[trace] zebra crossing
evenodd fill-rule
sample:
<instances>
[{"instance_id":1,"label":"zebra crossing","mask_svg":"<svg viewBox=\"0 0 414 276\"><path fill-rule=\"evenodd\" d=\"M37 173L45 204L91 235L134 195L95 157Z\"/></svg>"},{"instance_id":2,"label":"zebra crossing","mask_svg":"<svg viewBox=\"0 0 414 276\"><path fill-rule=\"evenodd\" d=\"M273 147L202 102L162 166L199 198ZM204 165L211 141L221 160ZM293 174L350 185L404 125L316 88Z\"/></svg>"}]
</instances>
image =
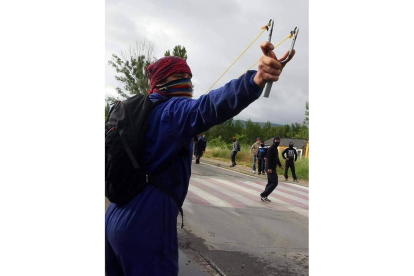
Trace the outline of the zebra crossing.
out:
<instances>
[{"instance_id":1,"label":"zebra crossing","mask_svg":"<svg viewBox=\"0 0 414 276\"><path fill-rule=\"evenodd\" d=\"M225 208L264 208L272 210L287 211L293 211L304 216L309 217L309 188L280 181L277 187L268 198L272 201L271 203L261 202L259 194L263 192L267 183L263 180L259 179L251 181L245 181L232 179L232 180L221 179L213 177L206 178L198 177L191 177L188 193L184 205L194 205L213 206Z\"/></svg>"}]
</instances>

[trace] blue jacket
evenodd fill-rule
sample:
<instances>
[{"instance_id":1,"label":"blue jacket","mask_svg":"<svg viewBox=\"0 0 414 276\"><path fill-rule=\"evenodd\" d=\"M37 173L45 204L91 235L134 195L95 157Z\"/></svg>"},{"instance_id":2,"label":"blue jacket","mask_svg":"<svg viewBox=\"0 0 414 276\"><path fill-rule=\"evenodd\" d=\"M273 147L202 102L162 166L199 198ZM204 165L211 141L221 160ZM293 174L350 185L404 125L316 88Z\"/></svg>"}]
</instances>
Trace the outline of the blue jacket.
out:
<instances>
[{"instance_id":1,"label":"blue jacket","mask_svg":"<svg viewBox=\"0 0 414 276\"><path fill-rule=\"evenodd\" d=\"M191 170L193 143L192 138L215 125L222 123L238 114L251 103L259 98L263 89L257 86L253 81L256 71L249 71L240 78L231 81L222 87L212 91L196 100L187 98L175 97L157 105L152 112L149 119L149 128L146 138L146 145L144 155L148 173L151 174L157 170L157 183L175 194L181 204L183 203L187 194ZM106 253L107 259L114 255L124 269L132 269L135 275L158 275L157 269L161 269L160 275L162 275L163 267L170 272L178 269L177 218L178 210L174 201L167 195L151 185L127 204L122 207L112 203L108 209L106 216L106 236L108 251ZM188 155L177 157L172 164L158 171L158 166L177 154L183 146L188 149ZM150 94L150 100L156 101L164 97L158 94ZM177 186L172 177L177 177L181 184Z\"/></svg>"}]
</instances>

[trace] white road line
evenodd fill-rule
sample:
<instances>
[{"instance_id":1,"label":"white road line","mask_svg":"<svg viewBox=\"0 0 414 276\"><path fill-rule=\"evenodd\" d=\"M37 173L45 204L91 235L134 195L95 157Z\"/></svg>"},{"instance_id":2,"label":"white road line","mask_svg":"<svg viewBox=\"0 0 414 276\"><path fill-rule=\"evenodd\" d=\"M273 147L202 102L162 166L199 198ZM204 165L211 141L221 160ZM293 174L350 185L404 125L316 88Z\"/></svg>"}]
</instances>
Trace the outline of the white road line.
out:
<instances>
[{"instance_id":1,"label":"white road line","mask_svg":"<svg viewBox=\"0 0 414 276\"><path fill-rule=\"evenodd\" d=\"M289 199L294 200L303 204L308 205L309 203L309 201L305 199L303 199L299 197L288 194L281 191L276 188L273 192L274 194L275 192L279 195L285 197ZM265 190L264 189L263 186L260 185L249 181L243 181L244 184L261 189Z\"/></svg>"},{"instance_id":2,"label":"white road line","mask_svg":"<svg viewBox=\"0 0 414 276\"><path fill-rule=\"evenodd\" d=\"M193 180L201 183L206 185L211 188L231 197L236 200L246 205L255 207L259 207L264 208L263 204L261 204L243 196L243 195L236 193L216 184L200 178L192 178Z\"/></svg>"},{"instance_id":3,"label":"white road line","mask_svg":"<svg viewBox=\"0 0 414 276\"><path fill-rule=\"evenodd\" d=\"M216 206L223 207L234 208L233 206L211 194L193 185L189 185L189 191L208 201L214 205Z\"/></svg>"},{"instance_id":4,"label":"white road line","mask_svg":"<svg viewBox=\"0 0 414 276\"><path fill-rule=\"evenodd\" d=\"M286 182L282 182L283 184L288 186L291 187L292 187L303 190L303 192L309 193L307 192L309 192L309 188L307 187L296 184L294 184Z\"/></svg>"}]
</instances>

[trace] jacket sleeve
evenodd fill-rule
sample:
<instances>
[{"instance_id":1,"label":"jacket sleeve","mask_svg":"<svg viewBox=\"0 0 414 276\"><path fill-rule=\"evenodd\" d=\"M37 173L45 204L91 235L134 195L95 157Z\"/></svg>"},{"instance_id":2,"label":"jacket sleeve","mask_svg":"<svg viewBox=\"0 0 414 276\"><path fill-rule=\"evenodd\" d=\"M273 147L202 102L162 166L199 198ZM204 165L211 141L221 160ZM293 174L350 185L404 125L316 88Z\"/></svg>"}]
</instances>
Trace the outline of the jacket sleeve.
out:
<instances>
[{"instance_id":1,"label":"jacket sleeve","mask_svg":"<svg viewBox=\"0 0 414 276\"><path fill-rule=\"evenodd\" d=\"M297 161L297 152L295 148L294 153L295 157L295 161Z\"/></svg>"},{"instance_id":2,"label":"jacket sleeve","mask_svg":"<svg viewBox=\"0 0 414 276\"><path fill-rule=\"evenodd\" d=\"M282 158L285 159L286 159L285 155L287 152L287 147L282 153Z\"/></svg>"},{"instance_id":3,"label":"jacket sleeve","mask_svg":"<svg viewBox=\"0 0 414 276\"><path fill-rule=\"evenodd\" d=\"M196 135L205 131L216 125L220 124L235 116L260 97L263 89L256 85L253 80L256 72L251 70L238 79L234 79L222 87L212 91L196 100L184 98L173 98L166 103L166 107L163 112L161 120L167 123L171 137L184 142Z\"/></svg>"},{"instance_id":4,"label":"jacket sleeve","mask_svg":"<svg viewBox=\"0 0 414 276\"><path fill-rule=\"evenodd\" d=\"M266 161L267 169L272 169L270 168L274 167L274 163L273 165L274 159L274 153L272 149L270 148L267 149L266 157Z\"/></svg>"}]
</instances>

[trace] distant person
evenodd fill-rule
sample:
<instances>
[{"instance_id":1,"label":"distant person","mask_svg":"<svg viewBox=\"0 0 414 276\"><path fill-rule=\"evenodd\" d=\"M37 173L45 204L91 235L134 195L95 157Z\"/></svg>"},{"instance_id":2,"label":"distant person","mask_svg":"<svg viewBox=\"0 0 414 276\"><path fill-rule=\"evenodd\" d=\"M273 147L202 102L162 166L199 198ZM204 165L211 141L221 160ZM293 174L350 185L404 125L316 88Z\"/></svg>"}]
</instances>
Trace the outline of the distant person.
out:
<instances>
[{"instance_id":1,"label":"distant person","mask_svg":"<svg viewBox=\"0 0 414 276\"><path fill-rule=\"evenodd\" d=\"M204 134L201 138L200 136L197 142L197 146L196 159L195 163L198 164L200 163L200 159L205 151L206 147L206 143L207 141L205 140L205 136Z\"/></svg>"},{"instance_id":2,"label":"distant person","mask_svg":"<svg viewBox=\"0 0 414 276\"><path fill-rule=\"evenodd\" d=\"M233 137L233 145L231 158L232 164L230 167L233 167L237 165L236 161L235 163L235 158L238 151L240 151L240 147L238 142L236 138L237 137Z\"/></svg>"},{"instance_id":3,"label":"distant person","mask_svg":"<svg viewBox=\"0 0 414 276\"><path fill-rule=\"evenodd\" d=\"M295 164L294 164L297 160L297 153L296 149L293 148L294 145L293 142L290 142L289 144L289 148L286 148L282 153L282 158L286 160L285 167L285 171L284 175L286 182L288 179L288 169L291 168L292 175L293 179L293 181L298 182L295 171ZM287 155L286 157L284 156Z\"/></svg>"},{"instance_id":4,"label":"distant person","mask_svg":"<svg viewBox=\"0 0 414 276\"><path fill-rule=\"evenodd\" d=\"M265 161L268 149L268 148L262 141L259 148L257 156L258 160L258 175L265 174Z\"/></svg>"},{"instance_id":5,"label":"distant person","mask_svg":"<svg viewBox=\"0 0 414 276\"><path fill-rule=\"evenodd\" d=\"M260 136L259 138L258 136L256 142L252 145L250 150L252 155L253 161L252 169L254 175L256 172L256 166L257 154L260 146L261 140ZM260 169L259 172L260 174Z\"/></svg>"},{"instance_id":6,"label":"distant person","mask_svg":"<svg viewBox=\"0 0 414 276\"><path fill-rule=\"evenodd\" d=\"M194 137L193 140L194 147L193 152L194 157L196 157L197 147L197 143L200 136L201 135L198 135Z\"/></svg>"},{"instance_id":7,"label":"distant person","mask_svg":"<svg viewBox=\"0 0 414 276\"><path fill-rule=\"evenodd\" d=\"M202 137L205 143L205 149L207 146L207 140L204 134Z\"/></svg>"},{"instance_id":8,"label":"distant person","mask_svg":"<svg viewBox=\"0 0 414 276\"><path fill-rule=\"evenodd\" d=\"M268 182L266 186L264 191L260 194L261 200L265 202L271 202L271 201L268 197L278 185L278 176L276 170L276 166L278 165L282 170L284 169L281 164L278 155L278 149L277 149L280 143L280 139L278 136L273 138L273 143L268 149L266 157L267 169L267 174Z\"/></svg>"}]
</instances>

